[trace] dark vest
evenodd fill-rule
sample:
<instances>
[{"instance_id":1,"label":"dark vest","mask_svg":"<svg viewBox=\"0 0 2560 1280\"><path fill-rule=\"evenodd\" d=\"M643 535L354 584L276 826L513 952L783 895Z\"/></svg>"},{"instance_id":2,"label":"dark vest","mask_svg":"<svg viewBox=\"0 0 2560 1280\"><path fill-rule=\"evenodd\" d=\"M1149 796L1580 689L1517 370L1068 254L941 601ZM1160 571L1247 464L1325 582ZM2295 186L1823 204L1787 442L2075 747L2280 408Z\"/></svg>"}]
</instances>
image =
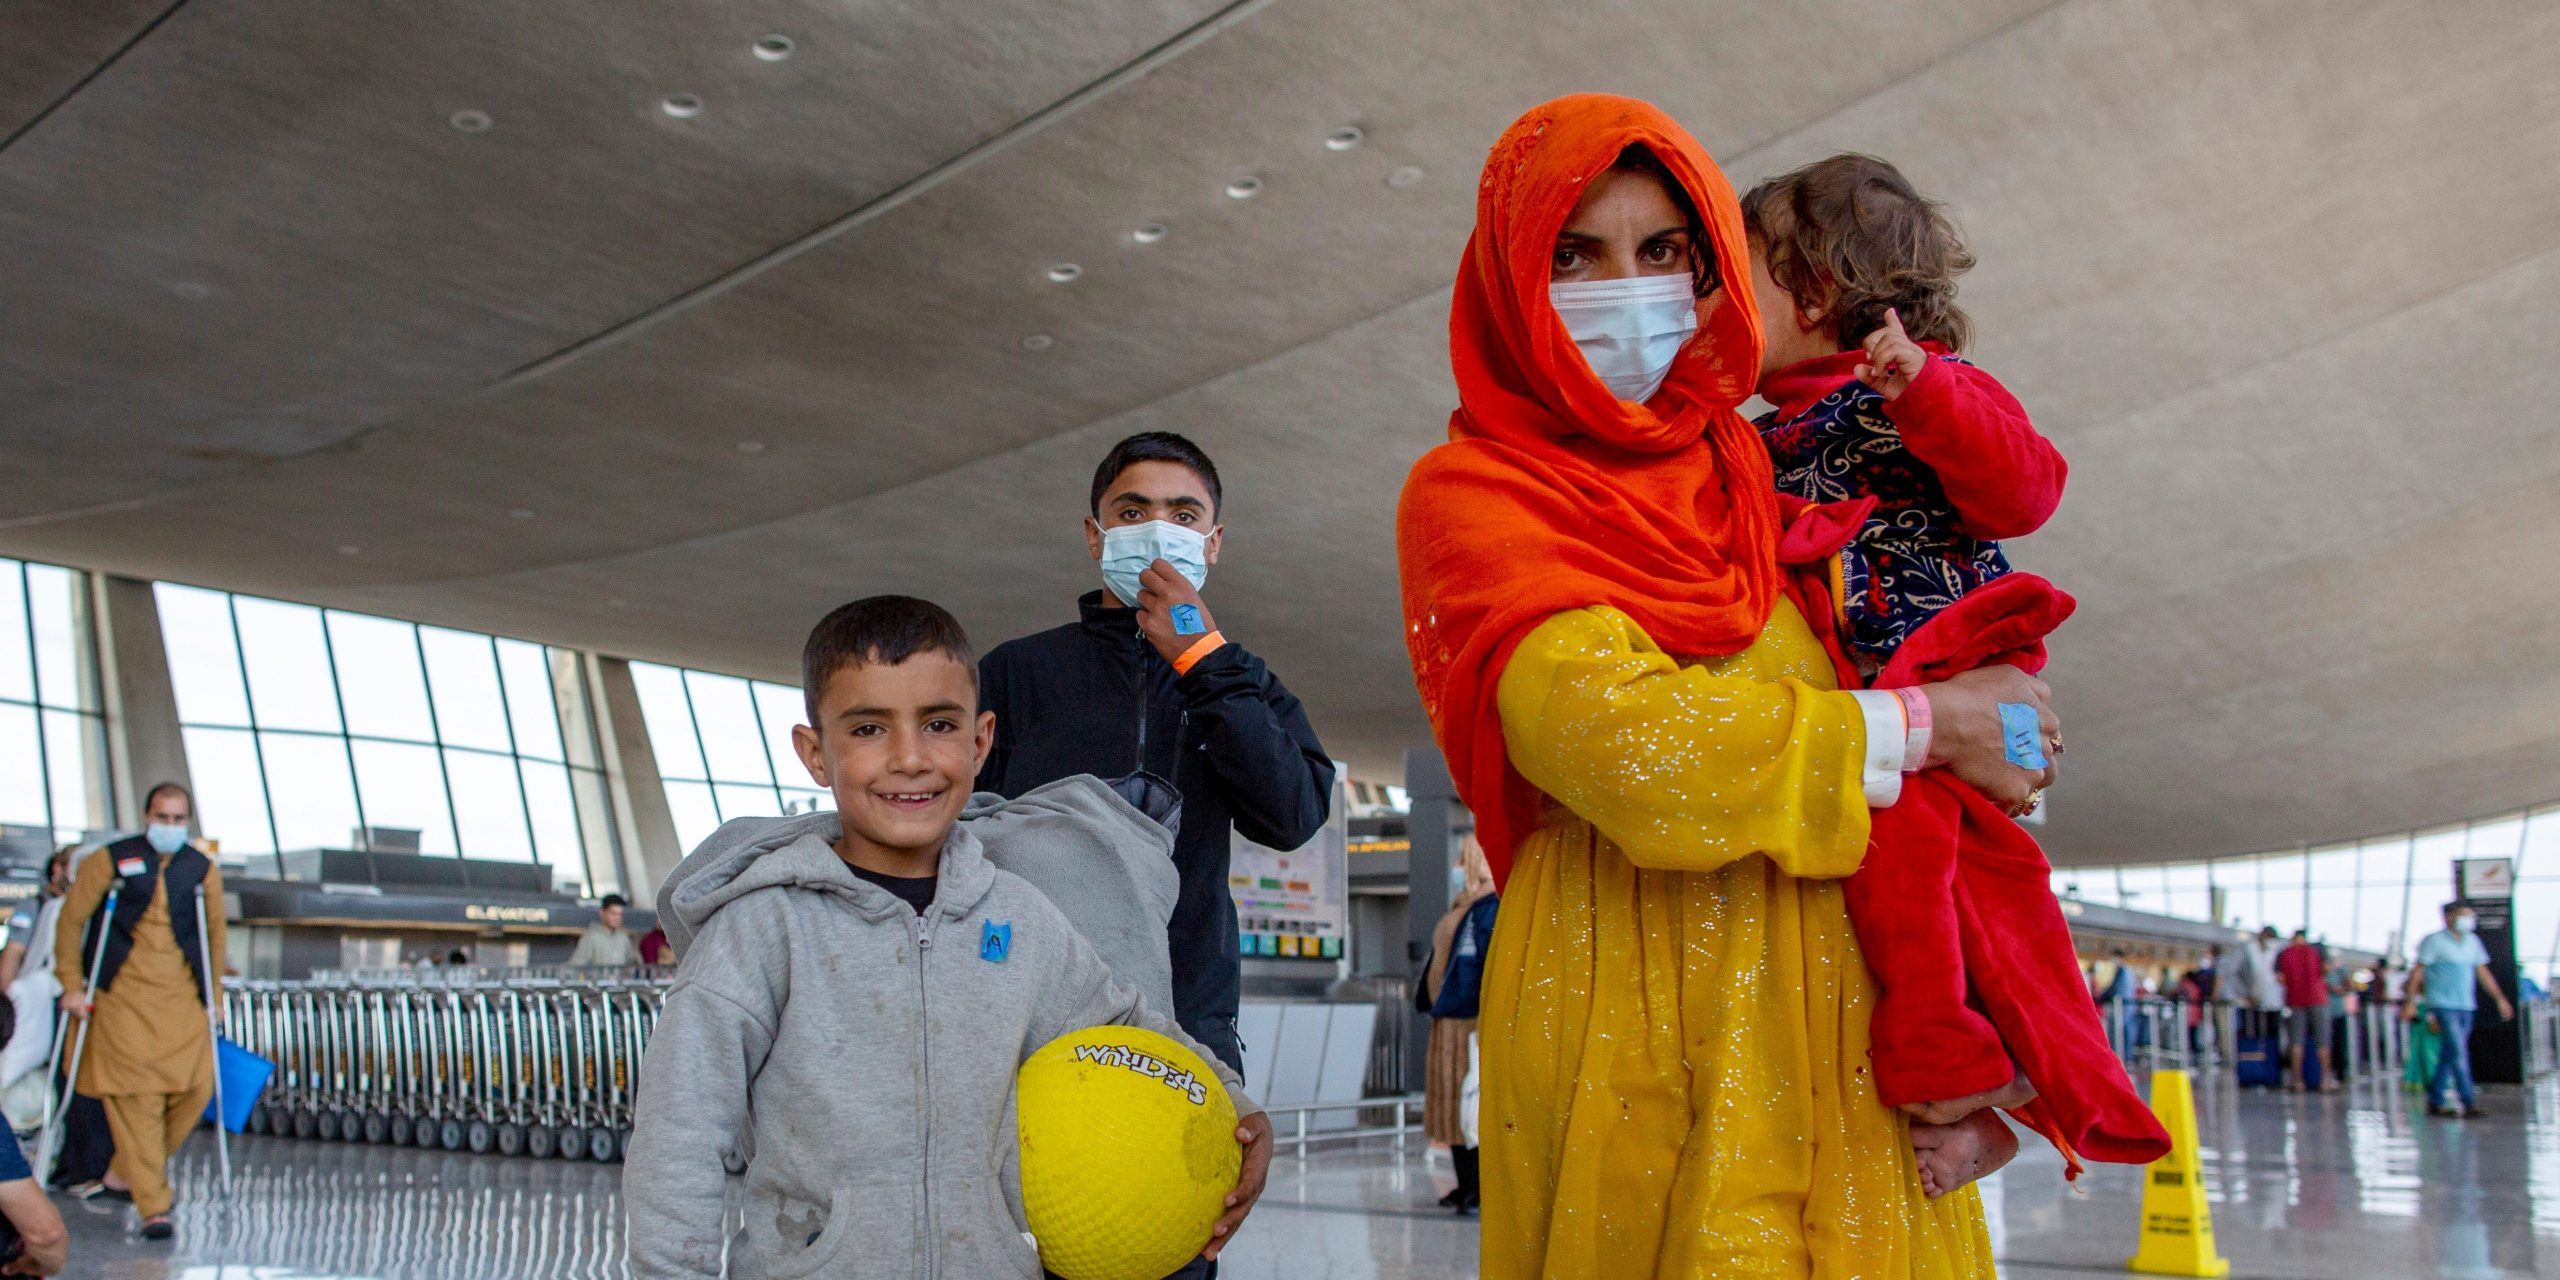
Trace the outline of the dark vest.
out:
<instances>
[{"instance_id":1,"label":"dark vest","mask_svg":"<svg viewBox=\"0 0 2560 1280\"><path fill-rule=\"evenodd\" d=\"M83 934L83 958L98 954L98 929L108 928L104 952L95 974L86 976L91 995L108 990L133 946L134 934L161 883L158 877L163 858L142 836L118 841L93 856L111 859L111 869L140 859L139 873L118 876L110 891L115 894L113 910L93 914ZM168 859L167 885L172 897L168 910L170 926L178 947L196 978L195 991L200 1002L207 970L195 908L196 897L212 864L190 845ZM207 904L208 911L221 909L219 904Z\"/></svg>"}]
</instances>

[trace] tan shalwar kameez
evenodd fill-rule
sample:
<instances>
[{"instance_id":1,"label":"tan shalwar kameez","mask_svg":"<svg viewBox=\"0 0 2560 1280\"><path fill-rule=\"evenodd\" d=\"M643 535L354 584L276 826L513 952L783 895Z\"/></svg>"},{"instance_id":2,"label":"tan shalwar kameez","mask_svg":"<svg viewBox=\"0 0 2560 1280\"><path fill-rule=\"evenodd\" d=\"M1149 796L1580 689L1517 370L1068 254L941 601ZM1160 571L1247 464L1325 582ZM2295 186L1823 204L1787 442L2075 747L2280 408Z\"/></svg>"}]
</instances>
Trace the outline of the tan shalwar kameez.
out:
<instances>
[{"instance_id":1,"label":"tan shalwar kameez","mask_svg":"<svg viewBox=\"0 0 2560 1280\"><path fill-rule=\"evenodd\" d=\"M173 1200L166 1163L200 1121L213 1089L213 1057L202 987L179 947L171 925L172 911L194 912L194 894L172 904L165 882L171 858L162 858L152 900L135 928L132 948L105 991L96 995L77 1091L102 1101L116 1146L110 1169L130 1186L136 1210L146 1218L169 1212ZM56 935L56 963L66 989L78 991L88 956L81 953L87 923L117 880L112 858L103 852L84 861L67 897ZM206 908L204 948L218 998L226 939L219 868L209 867L202 884Z\"/></svg>"}]
</instances>

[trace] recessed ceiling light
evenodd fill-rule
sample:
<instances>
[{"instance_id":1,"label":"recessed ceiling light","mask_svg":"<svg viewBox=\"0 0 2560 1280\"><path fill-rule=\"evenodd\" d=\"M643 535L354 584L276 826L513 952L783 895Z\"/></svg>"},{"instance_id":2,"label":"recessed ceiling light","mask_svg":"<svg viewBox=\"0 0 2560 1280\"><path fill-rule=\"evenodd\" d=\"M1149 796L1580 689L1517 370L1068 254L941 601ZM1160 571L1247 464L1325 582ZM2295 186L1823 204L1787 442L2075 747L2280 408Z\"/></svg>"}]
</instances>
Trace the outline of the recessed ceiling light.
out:
<instances>
[{"instance_id":1,"label":"recessed ceiling light","mask_svg":"<svg viewBox=\"0 0 2560 1280\"><path fill-rule=\"evenodd\" d=\"M764 451L766 447L762 441L749 440L740 442L736 446L738 452L745 454L758 454Z\"/></svg>"},{"instance_id":2,"label":"recessed ceiling light","mask_svg":"<svg viewBox=\"0 0 2560 1280\"><path fill-rule=\"evenodd\" d=\"M1359 146L1365 139L1364 131L1356 126L1345 126L1331 131L1324 137L1324 145L1330 152L1346 152Z\"/></svg>"},{"instance_id":3,"label":"recessed ceiling light","mask_svg":"<svg viewBox=\"0 0 2560 1280\"><path fill-rule=\"evenodd\" d=\"M1225 191L1230 198L1241 200L1252 198L1260 193L1264 185L1263 180L1257 176L1247 175L1233 180L1226 186Z\"/></svg>"},{"instance_id":4,"label":"recessed ceiling light","mask_svg":"<svg viewBox=\"0 0 2560 1280\"><path fill-rule=\"evenodd\" d=\"M1042 333L1036 333L1024 337L1021 342L1021 346L1026 350L1035 352L1048 350L1054 343L1053 336Z\"/></svg>"},{"instance_id":5,"label":"recessed ceiling light","mask_svg":"<svg viewBox=\"0 0 2560 1280\"><path fill-rule=\"evenodd\" d=\"M1406 165L1397 168L1390 172L1386 180L1388 186L1399 190L1411 188L1421 182L1426 172L1419 166Z\"/></svg>"},{"instance_id":6,"label":"recessed ceiling light","mask_svg":"<svg viewBox=\"0 0 2560 1280\"><path fill-rule=\"evenodd\" d=\"M535 518L536 512L528 508L515 508L508 513L515 520L530 520Z\"/></svg>"},{"instance_id":7,"label":"recessed ceiling light","mask_svg":"<svg viewBox=\"0 0 2560 1280\"><path fill-rule=\"evenodd\" d=\"M205 283L193 281L182 281L171 286L172 292L178 297L189 300L201 300L209 297L210 289Z\"/></svg>"},{"instance_id":8,"label":"recessed ceiling light","mask_svg":"<svg viewBox=\"0 0 2560 1280\"><path fill-rule=\"evenodd\" d=\"M476 109L464 109L454 112L449 118L449 124L456 130L467 133L480 133L489 130L493 124L493 119L487 112Z\"/></svg>"},{"instance_id":9,"label":"recessed ceiling light","mask_svg":"<svg viewBox=\"0 0 2560 1280\"><path fill-rule=\"evenodd\" d=\"M344 556L355 556L361 554L362 549L359 545L345 544L338 547L338 553Z\"/></svg>"},{"instance_id":10,"label":"recessed ceiling light","mask_svg":"<svg viewBox=\"0 0 2560 1280\"><path fill-rule=\"evenodd\" d=\"M770 62L781 61L791 56L795 48L794 42L788 37L778 34L769 34L755 41L753 49L756 58Z\"/></svg>"},{"instance_id":11,"label":"recessed ceiling light","mask_svg":"<svg viewBox=\"0 0 2560 1280\"><path fill-rule=\"evenodd\" d=\"M1049 280L1061 284L1071 282L1079 278L1083 273L1081 266L1071 262L1052 265L1046 273Z\"/></svg>"},{"instance_id":12,"label":"recessed ceiling light","mask_svg":"<svg viewBox=\"0 0 2560 1280\"><path fill-rule=\"evenodd\" d=\"M705 106L698 96L688 93L670 94L662 100L661 107L667 115L680 119L689 119L699 115Z\"/></svg>"},{"instance_id":13,"label":"recessed ceiling light","mask_svg":"<svg viewBox=\"0 0 2560 1280\"><path fill-rule=\"evenodd\" d=\"M1150 245L1163 241L1169 234L1169 228L1163 223L1146 223L1133 230L1132 238L1137 244Z\"/></svg>"}]
</instances>

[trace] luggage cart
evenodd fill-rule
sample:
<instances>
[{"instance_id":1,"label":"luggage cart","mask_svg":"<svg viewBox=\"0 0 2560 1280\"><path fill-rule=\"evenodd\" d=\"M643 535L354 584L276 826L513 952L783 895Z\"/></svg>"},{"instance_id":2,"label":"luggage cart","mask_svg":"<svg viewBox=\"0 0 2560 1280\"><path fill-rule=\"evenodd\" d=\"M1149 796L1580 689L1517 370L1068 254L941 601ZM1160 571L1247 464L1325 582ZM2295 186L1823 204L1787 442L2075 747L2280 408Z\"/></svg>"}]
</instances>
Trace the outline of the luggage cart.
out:
<instances>
[{"instance_id":1,"label":"luggage cart","mask_svg":"<svg viewBox=\"0 0 2560 1280\"><path fill-rule=\"evenodd\" d=\"M268 1092L251 1111L249 1130L267 1135L575 1160L619 1161L636 1118L638 1072L668 986L665 974L601 975L586 970L447 970L327 975L304 981L234 982L223 995L227 1028L243 1046L277 1064Z\"/></svg>"}]
</instances>

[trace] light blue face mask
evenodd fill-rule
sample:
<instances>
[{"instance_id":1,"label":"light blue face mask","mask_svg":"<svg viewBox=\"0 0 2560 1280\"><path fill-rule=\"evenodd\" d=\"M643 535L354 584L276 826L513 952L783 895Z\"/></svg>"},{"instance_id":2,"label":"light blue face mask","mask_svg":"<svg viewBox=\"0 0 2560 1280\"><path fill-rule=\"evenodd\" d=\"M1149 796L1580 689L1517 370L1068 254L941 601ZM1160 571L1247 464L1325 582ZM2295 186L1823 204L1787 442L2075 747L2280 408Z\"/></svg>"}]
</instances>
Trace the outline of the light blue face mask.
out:
<instances>
[{"instance_id":1,"label":"light blue face mask","mask_svg":"<svg viewBox=\"0 0 2560 1280\"><path fill-rule=\"evenodd\" d=\"M1696 284L1686 272L1677 275L1643 276L1606 280L1556 283L1550 286L1550 301L1595 376L1620 400L1642 404L1660 388L1681 349L1698 327Z\"/></svg>"},{"instance_id":2,"label":"light blue face mask","mask_svg":"<svg viewBox=\"0 0 2560 1280\"><path fill-rule=\"evenodd\" d=\"M1168 562L1197 590L1204 585L1208 570L1205 535L1195 529L1162 520L1110 527L1102 531L1102 554L1099 565L1106 587L1124 604L1135 608L1139 603L1141 574L1159 558Z\"/></svg>"},{"instance_id":3,"label":"light blue face mask","mask_svg":"<svg viewBox=\"0 0 2560 1280\"><path fill-rule=\"evenodd\" d=\"M148 843L155 851L164 856L171 855L186 845L189 829L185 824L150 824L146 829L145 836Z\"/></svg>"}]
</instances>

